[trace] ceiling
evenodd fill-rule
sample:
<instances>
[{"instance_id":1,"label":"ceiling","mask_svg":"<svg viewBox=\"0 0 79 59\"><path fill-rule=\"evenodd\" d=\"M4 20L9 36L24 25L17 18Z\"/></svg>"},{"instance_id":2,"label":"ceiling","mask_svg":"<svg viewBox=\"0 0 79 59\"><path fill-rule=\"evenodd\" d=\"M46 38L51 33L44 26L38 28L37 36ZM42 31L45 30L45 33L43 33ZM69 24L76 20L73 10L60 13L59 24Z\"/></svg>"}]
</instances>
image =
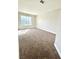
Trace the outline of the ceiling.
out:
<instances>
[{"instance_id":1,"label":"ceiling","mask_svg":"<svg viewBox=\"0 0 79 59\"><path fill-rule=\"evenodd\" d=\"M46 3L42 4L41 5L40 0L18 0L18 10L21 12L29 13L37 15L42 13L46 13L45 12L57 9L60 9L61 8L60 3L61 5L61 0L44 0L45 2Z\"/></svg>"}]
</instances>

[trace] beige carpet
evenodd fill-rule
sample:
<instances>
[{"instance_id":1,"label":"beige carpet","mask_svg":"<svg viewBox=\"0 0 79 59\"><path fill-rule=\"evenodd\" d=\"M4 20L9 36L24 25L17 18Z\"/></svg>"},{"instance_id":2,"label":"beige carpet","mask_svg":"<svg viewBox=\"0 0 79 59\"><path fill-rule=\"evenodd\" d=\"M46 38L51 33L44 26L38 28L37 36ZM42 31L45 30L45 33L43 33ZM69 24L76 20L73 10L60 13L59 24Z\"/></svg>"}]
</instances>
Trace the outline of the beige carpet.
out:
<instances>
[{"instance_id":1,"label":"beige carpet","mask_svg":"<svg viewBox=\"0 0 79 59\"><path fill-rule=\"evenodd\" d=\"M20 55L20 59L60 59L60 58L54 46L55 36L56 35L51 33L38 29L27 29L28 31L23 35L19 35L19 49Z\"/></svg>"}]
</instances>

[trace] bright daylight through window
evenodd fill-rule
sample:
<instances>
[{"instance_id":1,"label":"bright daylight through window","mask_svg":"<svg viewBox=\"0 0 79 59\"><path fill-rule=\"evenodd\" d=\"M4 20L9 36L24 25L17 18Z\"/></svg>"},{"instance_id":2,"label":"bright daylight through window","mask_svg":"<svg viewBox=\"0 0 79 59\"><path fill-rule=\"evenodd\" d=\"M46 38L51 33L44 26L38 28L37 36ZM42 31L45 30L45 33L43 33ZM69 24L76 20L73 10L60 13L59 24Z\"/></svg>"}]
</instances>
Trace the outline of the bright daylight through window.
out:
<instances>
[{"instance_id":1,"label":"bright daylight through window","mask_svg":"<svg viewBox=\"0 0 79 59\"><path fill-rule=\"evenodd\" d=\"M28 25L32 25L32 17L30 16L24 16L22 15L20 19L20 25L27 26Z\"/></svg>"}]
</instances>

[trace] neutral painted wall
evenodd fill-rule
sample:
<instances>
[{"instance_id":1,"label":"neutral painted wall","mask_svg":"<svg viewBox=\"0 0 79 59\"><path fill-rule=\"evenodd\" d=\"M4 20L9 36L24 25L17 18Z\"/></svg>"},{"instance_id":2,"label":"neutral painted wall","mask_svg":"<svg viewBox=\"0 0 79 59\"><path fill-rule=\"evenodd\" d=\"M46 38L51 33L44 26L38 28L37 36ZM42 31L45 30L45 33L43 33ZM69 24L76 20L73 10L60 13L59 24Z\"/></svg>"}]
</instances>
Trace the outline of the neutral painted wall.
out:
<instances>
[{"instance_id":1,"label":"neutral painted wall","mask_svg":"<svg viewBox=\"0 0 79 59\"><path fill-rule=\"evenodd\" d=\"M60 56L61 56L61 12L59 10L57 20L56 31L56 35L57 33L56 37L55 46Z\"/></svg>"},{"instance_id":2,"label":"neutral painted wall","mask_svg":"<svg viewBox=\"0 0 79 59\"><path fill-rule=\"evenodd\" d=\"M18 29L23 29L32 28L36 27L36 15L33 15L21 12L18 12L18 23L20 20L20 16L22 15L27 16L31 16L32 18L32 25L26 26L21 26L19 23L18 25Z\"/></svg>"},{"instance_id":3,"label":"neutral painted wall","mask_svg":"<svg viewBox=\"0 0 79 59\"><path fill-rule=\"evenodd\" d=\"M37 27L43 30L45 30L56 34L56 38L55 45L59 54L60 54L61 50L61 35L60 28L61 24L60 26L61 22L60 24L61 20L60 17L61 19L60 14L61 16L60 12L60 9L58 9L56 10L47 12L43 14L41 14L37 16Z\"/></svg>"}]
</instances>

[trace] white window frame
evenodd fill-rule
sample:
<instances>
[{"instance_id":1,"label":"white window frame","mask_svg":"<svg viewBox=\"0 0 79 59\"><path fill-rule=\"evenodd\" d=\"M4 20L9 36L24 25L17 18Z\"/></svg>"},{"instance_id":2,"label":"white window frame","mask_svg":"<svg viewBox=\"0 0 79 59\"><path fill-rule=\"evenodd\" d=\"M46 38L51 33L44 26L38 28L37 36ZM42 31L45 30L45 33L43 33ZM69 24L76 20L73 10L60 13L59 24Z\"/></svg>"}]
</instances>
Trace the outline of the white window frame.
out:
<instances>
[{"instance_id":1,"label":"white window frame","mask_svg":"<svg viewBox=\"0 0 79 59\"><path fill-rule=\"evenodd\" d=\"M20 25L23 26L27 26L32 25L32 17L30 16L21 15L20 18ZM27 20L23 20L26 21L26 25L25 22L24 23L23 25L22 20L23 16L24 18L25 19L26 17Z\"/></svg>"}]
</instances>

